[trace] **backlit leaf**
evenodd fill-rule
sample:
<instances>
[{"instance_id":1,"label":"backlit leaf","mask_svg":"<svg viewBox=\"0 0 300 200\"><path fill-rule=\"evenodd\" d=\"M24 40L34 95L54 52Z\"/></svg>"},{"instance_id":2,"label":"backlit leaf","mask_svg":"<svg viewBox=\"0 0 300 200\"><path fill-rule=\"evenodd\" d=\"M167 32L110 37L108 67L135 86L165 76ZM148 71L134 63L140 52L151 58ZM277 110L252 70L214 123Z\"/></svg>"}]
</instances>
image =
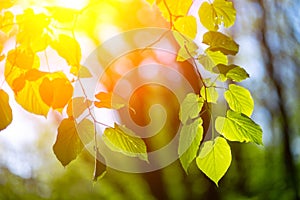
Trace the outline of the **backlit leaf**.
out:
<instances>
[{"instance_id":1,"label":"backlit leaf","mask_svg":"<svg viewBox=\"0 0 300 200\"><path fill-rule=\"evenodd\" d=\"M126 101L121 97L118 95L111 92L107 93L103 92L100 92L94 96L101 101L97 101L94 103L96 107L101 108L119 109L125 106L126 105Z\"/></svg>"},{"instance_id":2,"label":"backlit leaf","mask_svg":"<svg viewBox=\"0 0 300 200\"><path fill-rule=\"evenodd\" d=\"M0 0L0 12L2 9L6 9L9 8L13 6L15 2L15 0Z\"/></svg>"},{"instance_id":3,"label":"backlit leaf","mask_svg":"<svg viewBox=\"0 0 300 200\"><path fill-rule=\"evenodd\" d=\"M12 121L12 112L11 108L9 104L9 97L7 93L4 90L0 89L0 131L6 128Z\"/></svg>"},{"instance_id":4,"label":"backlit leaf","mask_svg":"<svg viewBox=\"0 0 300 200\"><path fill-rule=\"evenodd\" d=\"M52 17L57 21L61 23L72 23L74 21L75 17L75 16L79 14L79 11L74 9L62 7L54 6L52 7L46 7L51 14Z\"/></svg>"},{"instance_id":5,"label":"backlit leaf","mask_svg":"<svg viewBox=\"0 0 300 200\"><path fill-rule=\"evenodd\" d=\"M53 147L53 150L57 158L61 163L64 166L68 165L71 161L75 160L82 150L84 146L79 137L76 128L75 121L71 119L64 119L61 123L58 128L58 132L57 136L56 141Z\"/></svg>"},{"instance_id":6,"label":"backlit leaf","mask_svg":"<svg viewBox=\"0 0 300 200\"><path fill-rule=\"evenodd\" d=\"M183 61L188 60L188 59L197 55L197 51L199 48L195 42L190 38L185 36L182 34L178 32L174 31L173 34L173 35L177 42L180 47L180 48L177 54L177 61Z\"/></svg>"},{"instance_id":7,"label":"backlit leaf","mask_svg":"<svg viewBox=\"0 0 300 200\"><path fill-rule=\"evenodd\" d=\"M77 76L78 72L79 68L80 70L81 53L81 49L79 43L73 38L69 36L62 34L60 34L56 40L55 40L51 43L51 47L56 50L59 55L66 60L66 62L72 67L76 67L74 68L78 70L77 71L73 69L74 70L71 70L72 73Z\"/></svg>"},{"instance_id":8,"label":"backlit leaf","mask_svg":"<svg viewBox=\"0 0 300 200\"><path fill-rule=\"evenodd\" d=\"M67 111L67 115L70 117L78 118L82 114L83 114L85 110L92 105L92 102L84 97L78 97L71 99L69 103L68 104Z\"/></svg>"},{"instance_id":9,"label":"backlit leaf","mask_svg":"<svg viewBox=\"0 0 300 200\"><path fill-rule=\"evenodd\" d=\"M207 2L203 2L198 12L202 25L207 28L207 29L212 31L216 31L219 29L219 25L223 23L226 28L227 28L233 25L235 21L236 16L236 12L233 6L233 3L226 0L214 0L214 1L211 5Z\"/></svg>"},{"instance_id":10,"label":"backlit leaf","mask_svg":"<svg viewBox=\"0 0 300 200\"><path fill-rule=\"evenodd\" d=\"M213 86L209 87L206 88L204 87L201 88L200 93L201 95L207 102L212 103L217 103L217 102L219 95L215 87Z\"/></svg>"},{"instance_id":11,"label":"backlit leaf","mask_svg":"<svg viewBox=\"0 0 300 200\"><path fill-rule=\"evenodd\" d=\"M247 116L241 113L238 113L228 109L226 117L217 117L215 124L215 127L217 131L221 134L227 139L231 141L246 142L254 142L258 144L262 144L262 130L260 126L258 125L251 119Z\"/></svg>"},{"instance_id":12,"label":"backlit leaf","mask_svg":"<svg viewBox=\"0 0 300 200\"><path fill-rule=\"evenodd\" d=\"M236 65L230 64L232 65L228 65L228 66L222 63L219 63L213 70L213 71L222 75L223 82L224 80L225 82L227 78L232 80L236 82L239 82L247 78L249 78L249 74L246 71L246 70Z\"/></svg>"},{"instance_id":13,"label":"backlit leaf","mask_svg":"<svg viewBox=\"0 0 300 200\"><path fill-rule=\"evenodd\" d=\"M194 93L189 93L185 98L181 104L180 106L179 117L179 118L184 125L188 120L189 119L193 119L200 115L199 114L203 106L204 100L203 98L198 95Z\"/></svg>"},{"instance_id":14,"label":"backlit leaf","mask_svg":"<svg viewBox=\"0 0 300 200\"><path fill-rule=\"evenodd\" d=\"M92 75L88 68L84 66L81 66L79 72L78 73L78 77L81 78L88 78L92 77Z\"/></svg>"},{"instance_id":15,"label":"backlit leaf","mask_svg":"<svg viewBox=\"0 0 300 200\"><path fill-rule=\"evenodd\" d=\"M9 34L13 27L14 23L14 16L12 12L8 11L7 11L2 15L0 15L0 31L5 32L3 33ZM1 0L0 0L0 4L1 4ZM1 11L1 7L0 9Z\"/></svg>"},{"instance_id":16,"label":"backlit leaf","mask_svg":"<svg viewBox=\"0 0 300 200\"><path fill-rule=\"evenodd\" d=\"M84 119L78 123L77 128L76 126L78 134L83 144L86 145L90 143L94 138L95 134L95 127L94 123L90 120L85 118L86 119Z\"/></svg>"},{"instance_id":17,"label":"backlit leaf","mask_svg":"<svg viewBox=\"0 0 300 200\"><path fill-rule=\"evenodd\" d=\"M163 17L168 21L170 20L169 10L173 16L181 17L186 16L192 4L192 0L179 1L169 0L162 0L155 2L162 13Z\"/></svg>"},{"instance_id":18,"label":"backlit leaf","mask_svg":"<svg viewBox=\"0 0 300 200\"><path fill-rule=\"evenodd\" d=\"M96 149L95 163L93 177L93 181L97 181L99 179L103 178L106 173L106 167L105 163L101 163L104 162L105 162L105 158L101 155L98 149Z\"/></svg>"},{"instance_id":19,"label":"backlit leaf","mask_svg":"<svg viewBox=\"0 0 300 200\"><path fill-rule=\"evenodd\" d=\"M240 86L234 84L230 84L229 86L229 90L227 90L224 94L224 96L230 108L234 111L242 113L250 117L253 111L254 107L254 102L250 93L248 90Z\"/></svg>"},{"instance_id":20,"label":"backlit leaf","mask_svg":"<svg viewBox=\"0 0 300 200\"><path fill-rule=\"evenodd\" d=\"M121 126L115 123L113 128L106 128L103 135L103 140L108 147L113 151L119 152L125 155L132 157L137 157L143 160L148 161L148 158L146 146L144 142L141 138L137 136L129 129L124 126Z\"/></svg>"},{"instance_id":21,"label":"backlit leaf","mask_svg":"<svg viewBox=\"0 0 300 200\"><path fill-rule=\"evenodd\" d=\"M205 33L203 37L203 43L208 45L210 46L208 49L208 50L213 51L221 51L223 54L228 55L236 55L239 50L239 45L231 38L219 32L210 31L206 33Z\"/></svg>"},{"instance_id":22,"label":"backlit leaf","mask_svg":"<svg viewBox=\"0 0 300 200\"><path fill-rule=\"evenodd\" d=\"M228 59L226 55L225 55L220 51L212 51L208 50L204 53L207 55L201 55L198 57L198 61L202 64L205 69L209 71L213 71L213 68L219 64L222 64L227 65L228 61Z\"/></svg>"},{"instance_id":23,"label":"backlit leaf","mask_svg":"<svg viewBox=\"0 0 300 200\"><path fill-rule=\"evenodd\" d=\"M189 39L194 39L196 37L197 31L197 27L196 18L192 16L185 16L180 18L174 22L174 25L177 31L181 33L185 36L191 38Z\"/></svg>"},{"instance_id":24,"label":"backlit leaf","mask_svg":"<svg viewBox=\"0 0 300 200\"><path fill-rule=\"evenodd\" d=\"M198 157L196 158L196 162L198 167L204 174L218 185L219 180L224 176L228 169L231 163L232 158L231 153L230 147L226 140L225 139L221 137L217 137L214 141L208 141L203 144L200 149L200 153Z\"/></svg>"},{"instance_id":25,"label":"backlit leaf","mask_svg":"<svg viewBox=\"0 0 300 200\"><path fill-rule=\"evenodd\" d=\"M180 161L186 173L188 172L188 169L192 161L196 158L199 147L201 141L203 136L203 131L202 120L203 119L199 118L190 124L186 124L182 126L180 133L179 144L178 153L180 157Z\"/></svg>"}]
</instances>

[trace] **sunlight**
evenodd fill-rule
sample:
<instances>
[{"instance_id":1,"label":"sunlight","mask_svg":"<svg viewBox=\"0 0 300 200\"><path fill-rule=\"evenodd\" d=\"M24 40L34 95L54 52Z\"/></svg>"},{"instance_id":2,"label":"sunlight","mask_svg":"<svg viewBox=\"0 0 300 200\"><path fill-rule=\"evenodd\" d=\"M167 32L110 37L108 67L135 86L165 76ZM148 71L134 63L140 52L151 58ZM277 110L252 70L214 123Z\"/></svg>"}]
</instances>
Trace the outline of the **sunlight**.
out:
<instances>
[{"instance_id":1,"label":"sunlight","mask_svg":"<svg viewBox=\"0 0 300 200\"><path fill-rule=\"evenodd\" d=\"M66 8L70 8L79 10L83 8L88 4L88 0L75 0L77 1L71 0L56 0L56 4L59 6L66 7Z\"/></svg>"}]
</instances>

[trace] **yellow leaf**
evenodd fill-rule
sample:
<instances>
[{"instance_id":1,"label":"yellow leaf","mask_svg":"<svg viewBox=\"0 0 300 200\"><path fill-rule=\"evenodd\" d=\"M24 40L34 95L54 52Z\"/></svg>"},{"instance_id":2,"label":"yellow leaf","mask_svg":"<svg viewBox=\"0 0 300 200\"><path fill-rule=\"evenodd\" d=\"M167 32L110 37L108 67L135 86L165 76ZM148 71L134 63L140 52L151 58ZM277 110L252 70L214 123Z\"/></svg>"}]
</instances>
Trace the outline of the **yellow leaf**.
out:
<instances>
[{"instance_id":1,"label":"yellow leaf","mask_svg":"<svg viewBox=\"0 0 300 200\"><path fill-rule=\"evenodd\" d=\"M75 17L75 16L79 14L79 11L74 9L61 7L54 6L52 7L46 7L51 14L53 18L57 21L61 23L70 23L74 21Z\"/></svg>"},{"instance_id":2,"label":"yellow leaf","mask_svg":"<svg viewBox=\"0 0 300 200\"><path fill-rule=\"evenodd\" d=\"M9 104L9 97L7 93L3 90L1 88L0 93L0 131L6 128L12 121L12 112L11 108Z\"/></svg>"},{"instance_id":3,"label":"yellow leaf","mask_svg":"<svg viewBox=\"0 0 300 200\"><path fill-rule=\"evenodd\" d=\"M177 31L181 33L185 36L189 37L190 39L194 39L196 37L197 31L197 27L196 18L192 16L186 16L184 17L179 18L175 21L174 25Z\"/></svg>"},{"instance_id":4,"label":"yellow leaf","mask_svg":"<svg viewBox=\"0 0 300 200\"><path fill-rule=\"evenodd\" d=\"M157 1L157 3L156 3L162 13L163 17L168 21L170 20L170 17L169 10L173 17L182 17L187 15L190 8L192 4L192 0L170 0L160 0L162 1Z\"/></svg>"},{"instance_id":5,"label":"yellow leaf","mask_svg":"<svg viewBox=\"0 0 300 200\"><path fill-rule=\"evenodd\" d=\"M14 23L14 16L10 11L6 11L3 15L0 15L0 31L5 32L3 33L9 34L13 27Z\"/></svg>"},{"instance_id":6,"label":"yellow leaf","mask_svg":"<svg viewBox=\"0 0 300 200\"><path fill-rule=\"evenodd\" d=\"M61 57L65 59L68 64L72 67L74 67L78 70L75 70L72 68L71 72L75 75L77 76L78 72L79 68L80 70L81 52L80 46L78 43L75 39L69 36L62 34L60 34L57 39L58 40L54 40L51 44L51 47L56 50L56 51Z\"/></svg>"},{"instance_id":7,"label":"yellow leaf","mask_svg":"<svg viewBox=\"0 0 300 200\"><path fill-rule=\"evenodd\" d=\"M233 3L226 0L214 0L214 1L211 5L207 2L202 3L198 12L202 25L208 29L208 30L215 31L219 29L219 25L223 23L226 28L227 28L233 25L235 21L236 16L236 12L233 6Z\"/></svg>"},{"instance_id":8,"label":"yellow leaf","mask_svg":"<svg viewBox=\"0 0 300 200\"><path fill-rule=\"evenodd\" d=\"M15 2L15 0L0 0L0 12L2 9L6 9L9 8L13 6Z\"/></svg>"}]
</instances>

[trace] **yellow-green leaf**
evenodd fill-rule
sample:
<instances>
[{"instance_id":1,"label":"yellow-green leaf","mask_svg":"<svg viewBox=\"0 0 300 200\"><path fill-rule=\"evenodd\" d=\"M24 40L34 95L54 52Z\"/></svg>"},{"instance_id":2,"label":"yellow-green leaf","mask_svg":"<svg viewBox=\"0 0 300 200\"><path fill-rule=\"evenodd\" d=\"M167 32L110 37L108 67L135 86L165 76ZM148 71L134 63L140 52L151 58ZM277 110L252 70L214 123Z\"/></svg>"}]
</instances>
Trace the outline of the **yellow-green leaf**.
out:
<instances>
[{"instance_id":1,"label":"yellow-green leaf","mask_svg":"<svg viewBox=\"0 0 300 200\"><path fill-rule=\"evenodd\" d=\"M242 113L250 117L253 111L254 107L254 102L250 93L248 90L240 86L234 84L230 84L229 86L229 90L227 90L224 94L224 96L230 108L234 111Z\"/></svg>"},{"instance_id":2,"label":"yellow-green leaf","mask_svg":"<svg viewBox=\"0 0 300 200\"><path fill-rule=\"evenodd\" d=\"M95 132L95 127L94 123L90 120L85 118L77 125L77 131L80 138L83 144L86 145L90 143L94 138Z\"/></svg>"},{"instance_id":3,"label":"yellow-green leaf","mask_svg":"<svg viewBox=\"0 0 300 200\"><path fill-rule=\"evenodd\" d=\"M0 131L6 128L12 121L12 112L11 108L9 104L9 97L7 93L4 90L0 89Z\"/></svg>"},{"instance_id":4,"label":"yellow-green leaf","mask_svg":"<svg viewBox=\"0 0 300 200\"><path fill-rule=\"evenodd\" d=\"M190 38L185 36L178 32L174 31L173 34L173 35L177 42L180 48L177 54L177 61L183 61L188 60L188 59L197 55L197 51L199 48L195 42Z\"/></svg>"},{"instance_id":5,"label":"yellow-green leaf","mask_svg":"<svg viewBox=\"0 0 300 200\"><path fill-rule=\"evenodd\" d=\"M78 73L78 77L81 78L91 78L92 76L92 75L88 68L84 66L81 66L79 72Z\"/></svg>"},{"instance_id":6,"label":"yellow-green leaf","mask_svg":"<svg viewBox=\"0 0 300 200\"><path fill-rule=\"evenodd\" d=\"M226 55L225 55L220 51L212 51L208 50L204 53L207 55L201 55L198 57L198 61L202 64L205 69L212 72L214 67L218 65L218 64L222 64L227 65L228 63L228 59Z\"/></svg>"},{"instance_id":7,"label":"yellow-green leaf","mask_svg":"<svg viewBox=\"0 0 300 200\"><path fill-rule=\"evenodd\" d=\"M201 88L200 93L201 95L207 102L212 103L217 103L217 102L219 95L215 87L213 86L209 87L206 88L204 87Z\"/></svg>"},{"instance_id":8,"label":"yellow-green leaf","mask_svg":"<svg viewBox=\"0 0 300 200\"><path fill-rule=\"evenodd\" d=\"M187 15L190 8L192 4L192 0L177 1L171 0L162 0L155 2L162 13L163 17L168 21L170 20L169 10L172 15L172 17L182 17Z\"/></svg>"},{"instance_id":9,"label":"yellow-green leaf","mask_svg":"<svg viewBox=\"0 0 300 200\"><path fill-rule=\"evenodd\" d=\"M192 16L185 16L178 19L174 22L174 25L177 31L181 33L185 36L191 39L194 39L196 37L197 31L197 27L196 18Z\"/></svg>"},{"instance_id":10,"label":"yellow-green leaf","mask_svg":"<svg viewBox=\"0 0 300 200\"><path fill-rule=\"evenodd\" d=\"M71 161L75 160L82 150L84 146L80 139L77 132L76 125L74 120L67 118L69 119L64 119L61 123L58 128L58 132L57 136L56 141L53 147L53 150L57 158L61 163L64 166L68 165Z\"/></svg>"},{"instance_id":11,"label":"yellow-green leaf","mask_svg":"<svg viewBox=\"0 0 300 200\"><path fill-rule=\"evenodd\" d=\"M227 80L227 78L233 80L231 81L239 82L244 80L247 78L249 78L249 74L247 73L245 69L244 69L239 66L232 64L227 66L227 65L220 63L212 70L216 73L218 73L222 75L223 82Z\"/></svg>"},{"instance_id":12,"label":"yellow-green leaf","mask_svg":"<svg viewBox=\"0 0 300 200\"><path fill-rule=\"evenodd\" d=\"M197 117L203 106L204 100L203 98L198 95L194 93L189 93L185 98L181 104L180 106L179 117L179 118L184 125L189 119L193 119Z\"/></svg>"},{"instance_id":13,"label":"yellow-green leaf","mask_svg":"<svg viewBox=\"0 0 300 200\"><path fill-rule=\"evenodd\" d=\"M208 50L213 51L221 51L223 54L228 55L236 55L239 50L239 45L231 38L227 36L222 33L213 31L208 31L210 32L205 33L203 37L203 43L208 45L210 46L208 49Z\"/></svg>"},{"instance_id":14,"label":"yellow-green leaf","mask_svg":"<svg viewBox=\"0 0 300 200\"><path fill-rule=\"evenodd\" d=\"M214 141L210 141L204 142L203 146L201 146L199 156L196 158L196 162L199 169L205 174L213 181L214 181L217 186L219 181L223 176L224 176L228 169L231 163L232 158L231 153L230 147L226 140L225 139L221 137L217 137Z\"/></svg>"},{"instance_id":15,"label":"yellow-green leaf","mask_svg":"<svg viewBox=\"0 0 300 200\"><path fill-rule=\"evenodd\" d=\"M148 161L148 157L147 152L146 145L142 139L134 134L132 131L124 126L121 126L115 123L113 128L106 128L103 135L103 140L108 147L113 151L119 152L125 155L132 157L137 157L143 160Z\"/></svg>"},{"instance_id":16,"label":"yellow-green leaf","mask_svg":"<svg viewBox=\"0 0 300 200\"><path fill-rule=\"evenodd\" d=\"M246 142L254 142L258 144L262 144L262 130L260 126L258 125L251 119L247 116L241 113L238 113L228 109L226 117L217 117L215 124L215 127L217 131L221 134L227 139L231 141Z\"/></svg>"},{"instance_id":17,"label":"yellow-green leaf","mask_svg":"<svg viewBox=\"0 0 300 200\"><path fill-rule=\"evenodd\" d=\"M207 2L203 2L198 12L202 25L208 29L208 30L215 31L219 29L219 25L223 23L226 28L227 28L233 25L235 21L236 16L236 12L233 6L233 3L226 0L214 0L214 1L211 5Z\"/></svg>"},{"instance_id":18,"label":"yellow-green leaf","mask_svg":"<svg viewBox=\"0 0 300 200\"><path fill-rule=\"evenodd\" d=\"M203 129L202 122L203 122L201 118L199 118L190 124L186 124L182 126L180 133L179 144L178 153L180 157L180 161L186 173L188 173L188 169L192 161L196 158L198 149L203 136Z\"/></svg>"}]
</instances>

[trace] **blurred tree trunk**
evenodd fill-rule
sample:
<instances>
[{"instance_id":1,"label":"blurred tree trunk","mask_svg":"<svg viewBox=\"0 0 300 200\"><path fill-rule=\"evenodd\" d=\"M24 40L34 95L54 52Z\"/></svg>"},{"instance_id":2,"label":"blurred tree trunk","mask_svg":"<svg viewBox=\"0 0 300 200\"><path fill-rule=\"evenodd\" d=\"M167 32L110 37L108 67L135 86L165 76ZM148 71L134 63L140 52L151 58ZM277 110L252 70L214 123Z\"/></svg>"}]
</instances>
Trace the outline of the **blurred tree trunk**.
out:
<instances>
[{"instance_id":1,"label":"blurred tree trunk","mask_svg":"<svg viewBox=\"0 0 300 200\"><path fill-rule=\"evenodd\" d=\"M296 166L292 155L291 144L291 140L293 132L289 118L289 115L286 106L287 99L285 97L284 92L286 89L282 80L281 73L277 71L280 66L274 62L274 58L278 55L274 55L272 48L268 42L267 37L269 24L268 23L272 20L270 15L275 15L272 11L268 10L269 7L266 2L267 1L259 0L259 3L262 9L262 14L261 31L261 42L262 50L265 54L264 61L265 59L266 72L270 80L271 86L274 90L276 94L277 98L277 111L272 113L276 113L281 121L281 130L283 141L283 157L285 161L284 164L286 169L284 173L286 174L288 184L292 189L293 187L295 199L299 200L299 186L298 184ZM268 1L273 4L276 4L276 1ZM273 20L277 20L274 17Z\"/></svg>"}]
</instances>

